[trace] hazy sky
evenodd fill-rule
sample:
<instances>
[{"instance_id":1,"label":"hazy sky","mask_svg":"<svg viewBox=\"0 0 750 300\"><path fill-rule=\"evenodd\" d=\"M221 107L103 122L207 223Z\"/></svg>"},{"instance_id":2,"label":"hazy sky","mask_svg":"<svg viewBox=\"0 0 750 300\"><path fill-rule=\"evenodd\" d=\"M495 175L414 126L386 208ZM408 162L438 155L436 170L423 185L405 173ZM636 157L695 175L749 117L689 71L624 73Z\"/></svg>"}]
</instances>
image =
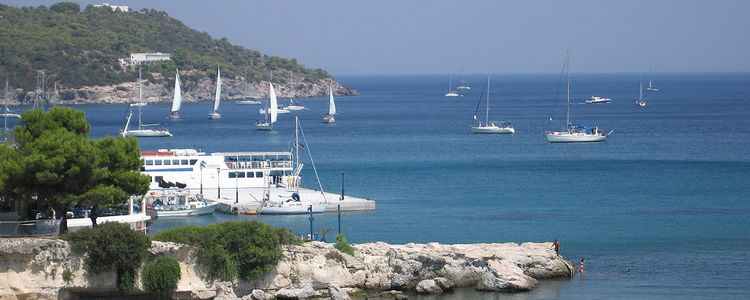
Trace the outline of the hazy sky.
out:
<instances>
[{"instance_id":1,"label":"hazy sky","mask_svg":"<svg viewBox=\"0 0 750 300\"><path fill-rule=\"evenodd\" d=\"M572 72L634 72L652 70L656 72L681 72L750 71L750 0L686 1L633 0L625 1L407 1L403 0L369 1L347 0L323 1L289 1L285 0L259 1L224 0L200 1L107 0L112 4L128 5L133 9L152 8L164 11L196 30L208 32L215 38L227 37L231 42L266 54L298 59L300 63L309 67L325 69L335 75L350 74L386 74L482 72L513 73L559 72L564 51L568 49L571 54ZM60 1L24 0L0 1L15 6L49 5ZM105 1L78 1L83 5Z\"/></svg>"}]
</instances>

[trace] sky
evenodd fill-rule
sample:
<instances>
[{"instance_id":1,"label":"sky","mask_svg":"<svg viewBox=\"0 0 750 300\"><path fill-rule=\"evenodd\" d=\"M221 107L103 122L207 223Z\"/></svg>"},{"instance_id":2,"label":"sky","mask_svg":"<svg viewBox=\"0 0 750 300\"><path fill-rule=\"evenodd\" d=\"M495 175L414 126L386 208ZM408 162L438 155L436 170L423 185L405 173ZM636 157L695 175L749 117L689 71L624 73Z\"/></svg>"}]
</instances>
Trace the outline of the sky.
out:
<instances>
[{"instance_id":1,"label":"sky","mask_svg":"<svg viewBox=\"0 0 750 300\"><path fill-rule=\"evenodd\" d=\"M305 1L278 0L260 1L224 0L200 1L108 0L111 4L126 5L135 10L145 8L161 10L192 28L266 54L296 59L307 67L324 69L335 75L481 73L559 73L565 50L571 54L571 72L591 73L646 72L750 72L750 0L698 1L694 0L522 1L477 0L473 1L427 1L387 0L371 1L351 0ZM15 6L50 5L60 1L28 0L0 0L4 4ZM105 1L78 1L82 7Z\"/></svg>"}]
</instances>

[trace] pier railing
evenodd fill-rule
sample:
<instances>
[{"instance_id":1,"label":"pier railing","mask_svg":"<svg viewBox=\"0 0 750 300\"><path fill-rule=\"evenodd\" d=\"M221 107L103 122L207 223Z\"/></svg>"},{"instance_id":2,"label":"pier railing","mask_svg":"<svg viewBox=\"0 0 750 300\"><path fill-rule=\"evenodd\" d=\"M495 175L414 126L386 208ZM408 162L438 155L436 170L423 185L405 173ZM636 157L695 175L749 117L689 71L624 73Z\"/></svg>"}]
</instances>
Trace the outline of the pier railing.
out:
<instances>
[{"instance_id":1,"label":"pier railing","mask_svg":"<svg viewBox=\"0 0 750 300\"><path fill-rule=\"evenodd\" d=\"M0 237L32 237L54 235L59 235L59 226L60 220L45 219L43 220L21 221L0 221Z\"/></svg>"},{"instance_id":2,"label":"pier railing","mask_svg":"<svg viewBox=\"0 0 750 300\"><path fill-rule=\"evenodd\" d=\"M277 168L292 169L292 161L245 161L243 162L226 162L228 169L272 169Z\"/></svg>"}]
</instances>

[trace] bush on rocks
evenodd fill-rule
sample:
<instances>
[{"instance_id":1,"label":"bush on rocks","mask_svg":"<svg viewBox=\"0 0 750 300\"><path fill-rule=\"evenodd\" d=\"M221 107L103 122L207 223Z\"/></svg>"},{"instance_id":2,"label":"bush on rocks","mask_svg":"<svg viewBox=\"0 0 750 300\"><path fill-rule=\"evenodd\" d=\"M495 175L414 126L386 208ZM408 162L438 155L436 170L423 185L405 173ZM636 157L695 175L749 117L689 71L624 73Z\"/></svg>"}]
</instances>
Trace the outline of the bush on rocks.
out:
<instances>
[{"instance_id":1,"label":"bush on rocks","mask_svg":"<svg viewBox=\"0 0 750 300\"><path fill-rule=\"evenodd\" d=\"M143 285L146 291L156 298L161 299L169 299L173 295L177 288L178 283L181 277L181 272L179 263L171 257L165 256L160 256L148 264L144 267L142 275Z\"/></svg>"}]
</instances>

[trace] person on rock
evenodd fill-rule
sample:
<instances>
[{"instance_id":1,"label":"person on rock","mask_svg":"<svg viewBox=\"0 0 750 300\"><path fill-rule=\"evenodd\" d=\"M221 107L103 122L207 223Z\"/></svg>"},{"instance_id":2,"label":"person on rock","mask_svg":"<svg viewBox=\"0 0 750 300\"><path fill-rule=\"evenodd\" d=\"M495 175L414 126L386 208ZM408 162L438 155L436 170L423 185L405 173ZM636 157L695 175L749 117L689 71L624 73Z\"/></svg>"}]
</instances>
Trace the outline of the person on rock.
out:
<instances>
[{"instance_id":1,"label":"person on rock","mask_svg":"<svg viewBox=\"0 0 750 300\"><path fill-rule=\"evenodd\" d=\"M560 241L559 243L558 239L555 239L553 243L553 245L552 247L558 256L559 256Z\"/></svg>"}]
</instances>

